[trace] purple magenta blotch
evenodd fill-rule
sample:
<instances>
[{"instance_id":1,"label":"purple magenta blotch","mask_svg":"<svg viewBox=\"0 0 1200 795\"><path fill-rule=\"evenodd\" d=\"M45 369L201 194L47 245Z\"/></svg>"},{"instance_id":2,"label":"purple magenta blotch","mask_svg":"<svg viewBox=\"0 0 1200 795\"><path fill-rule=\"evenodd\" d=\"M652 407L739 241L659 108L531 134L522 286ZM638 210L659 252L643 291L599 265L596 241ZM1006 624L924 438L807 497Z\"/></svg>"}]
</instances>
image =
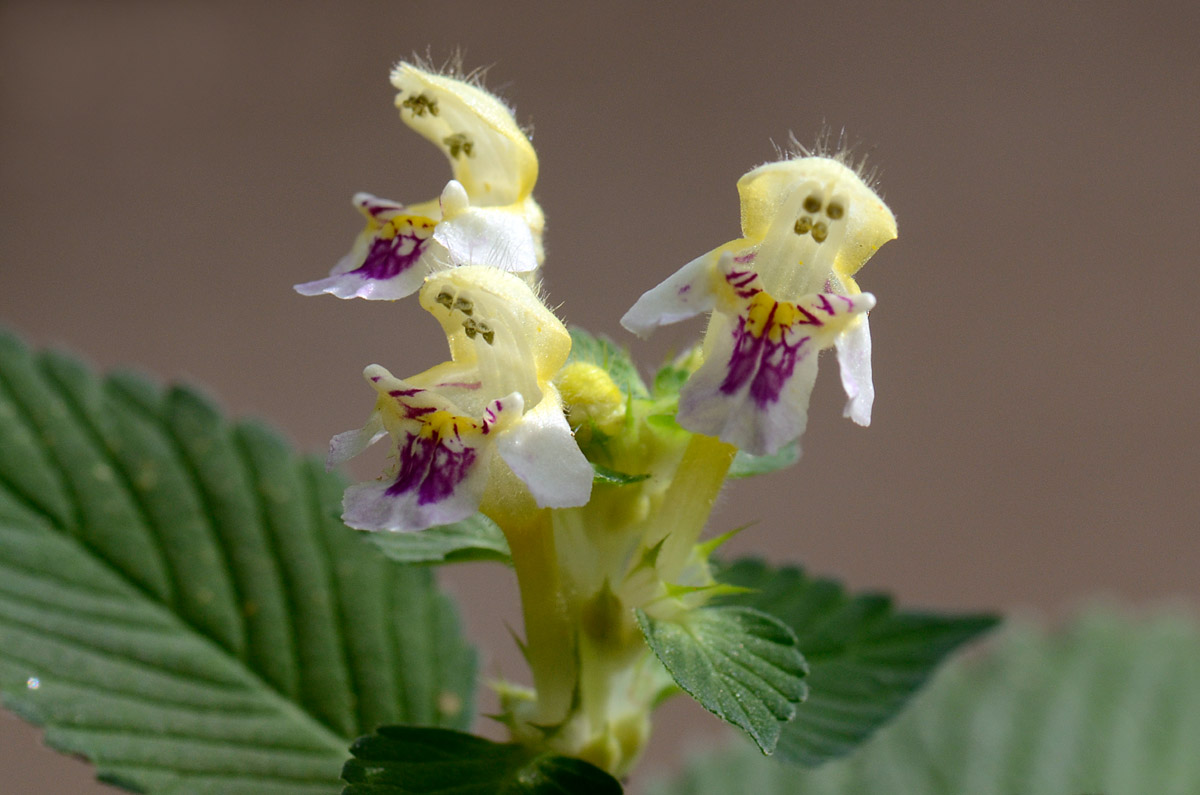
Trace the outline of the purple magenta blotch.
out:
<instances>
[{"instance_id":1,"label":"purple magenta blotch","mask_svg":"<svg viewBox=\"0 0 1200 795\"><path fill-rule=\"evenodd\" d=\"M451 449L441 438L434 439L407 432L404 443L399 445L400 463L399 471L394 482L384 493L389 497L395 497L417 491L417 505L425 505L443 500L452 494L456 486L466 478L476 458L476 450L465 446L458 450Z\"/></svg>"},{"instance_id":2,"label":"purple magenta blotch","mask_svg":"<svg viewBox=\"0 0 1200 795\"><path fill-rule=\"evenodd\" d=\"M796 363L806 355L805 347L812 336L804 335L790 345L787 341L793 330L789 329L784 331L782 339L779 343L766 342L759 369L750 386L750 396L759 408L764 408L769 404L779 400L783 387L792 376Z\"/></svg>"},{"instance_id":3,"label":"purple magenta blotch","mask_svg":"<svg viewBox=\"0 0 1200 795\"><path fill-rule=\"evenodd\" d=\"M722 393L729 395L739 392L749 381L749 395L760 409L779 400L783 387L792 376L795 366L807 353L805 349L811 337L793 326L779 328L780 339L777 343L770 339L774 316L778 308L778 303L771 308L760 335L756 335L746 328L748 319L745 315L739 316L737 328L732 332L735 340L726 375L719 388ZM796 322L794 326L823 325L801 307L797 307L805 318Z\"/></svg>"},{"instance_id":4,"label":"purple magenta blotch","mask_svg":"<svg viewBox=\"0 0 1200 795\"><path fill-rule=\"evenodd\" d=\"M408 232L397 234L389 239L376 236L372 241L362 265L350 272L364 279L375 280L385 280L393 278L412 267L420 258L430 238Z\"/></svg>"},{"instance_id":5,"label":"purple magenta blotch","mask_svg":"<svg viewBox=\"0 0 1200 795\"><path fill-rule=\"evenodd\" d=\"M398 445L400 464L395 481L385 492L385 496L398 496L417 488L427 475L436 442L430 438L423 438L416 434L408 432L402 445Z\"/></svg>"},{"instance_id":6,"label":"purple magenta blotch","mask_svg":"<svg viewBox=\"0 0 1200 795\"><path fill-rule=\"evenodd\" d=\"M421 486L417 504L423 505L442 500L449 496L457 485L465 479L476 457L476 452L473 448L464 447L460 450L452 450L448 446L439 444L435 450L432 464L428 475Z\"/></svg>"}]
</instances>

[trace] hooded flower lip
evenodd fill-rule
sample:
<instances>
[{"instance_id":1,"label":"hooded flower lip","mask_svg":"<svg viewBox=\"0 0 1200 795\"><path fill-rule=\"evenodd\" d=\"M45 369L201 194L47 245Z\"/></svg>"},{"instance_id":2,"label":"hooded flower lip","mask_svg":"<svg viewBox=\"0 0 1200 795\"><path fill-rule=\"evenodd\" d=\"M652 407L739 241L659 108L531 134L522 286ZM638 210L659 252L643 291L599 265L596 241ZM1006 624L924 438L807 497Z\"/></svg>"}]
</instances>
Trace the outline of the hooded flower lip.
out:
<instances>
[{"instance_id":1,"label":"hooded flower lip","mask_svg":"<svg viewBox=\"0 0 1200 795\"><path fill-rule=\"evenodd\" d=\"M855 171L833 157L802 157L757 167L738 180L743 236L701 256L643 295L622 319L623 326L642 336L657 327L710 311L713 315L705 339L703 364L681 391L679 421L686 429L717 436L754 454L771 453L802 434L819 350L835 345L847 398L845 414L861 424L869 424L873 395L867 313L875 304L873 296L862 293L853 276L882 244L896 237L896 223L891 211Z\"/></svg>"},{"instance_id":2,"label":"hooded flower lip","mask_svg":"<svg viewBox=\"0 0 1200 795\"><path fill-rule=\"evenodd\" d=\"M478 206L505 206L518 204L530 196L538 175L538 161L531 143L516 123L511 110L498 99L467 79L432 73L408 63L399 63L391 74L391 83L397 90L396 105L404 122L440 149L450 161L454 176Z\"/></svg>"},{"instance_id":3,"label":"hooded flower lip","mask_svg":"<svg viewBox=\"0 0 1200 795\"><path fill-rule=\"evenodd\" d=\"M327 465L331 467L356 455L386 434L393 440L390 467L380 480L352 486L346 491L343 519L352 527L368 530L414 531L462 520L477 511L489 483L488 473L496 455L524 483L540 507L569 507L585 504L590 494L593 471L576 444L562 410L561 400L550 380L567 359L571 339L562 324L518 277L483 266L466 266L432 275L421 289L419 302L443 324L453 359L402 381L376 364L363 373L378 395L375 409L364 427L333 438Z\"/></svg>"},{"instance_id":4,"label":"hooded flower lip","mask_svg":"<svg viewBox=\"0 0 1200 795\"><path fill-rule=\"evenodd\" d=\"M392 72L392 84L399 90L395 101L403 121L441 150L449 160L454 176L438 199L407 206L360 192L353 201L368 223L349 253L336 264L328 277L294 287L303 295L333 294L339 297L394 301L416 292L427 274L457 265L480 264L518 273L536 270L543 258L544 215L531 195L539 169L534 149L506 106L481 88L464 79L431 73L403 62Z\"/></svg>"}]
</instances>

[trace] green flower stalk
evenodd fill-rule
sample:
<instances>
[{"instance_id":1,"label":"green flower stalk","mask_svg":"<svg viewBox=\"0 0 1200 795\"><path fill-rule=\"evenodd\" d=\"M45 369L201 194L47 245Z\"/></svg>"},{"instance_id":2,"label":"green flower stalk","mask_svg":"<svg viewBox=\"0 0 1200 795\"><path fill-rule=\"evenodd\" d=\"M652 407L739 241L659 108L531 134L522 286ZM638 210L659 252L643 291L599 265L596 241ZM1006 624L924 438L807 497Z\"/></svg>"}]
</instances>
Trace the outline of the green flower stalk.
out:
<instances>
[{"instance_id":1,"label":"green flower stalk","mask_svg":"<svg viewBox=\"0 0 1200 795\"><path fill-rule=\"evenodd\" d=\"M739 181L743 237L703 255L642 296L621 322L637 334L699 314L711 314L704 341L665 369L649 391L620 350L591 338L592 350L572 350L572 336L533 287L542 259L543 214L531 195L538 167L532 147L506 107L471 80L401 64L392 75L402 119L440 148L455 173L438 200L408 207L361 193L355 200L368 226L328 278L296 286L301 293L393 300L417 293L420 305L438 320L447 336L451 359L415 376L399 378L377 364L364 371L377 401L364 427L333 437L328 464L333 467L387 436L392 446L388 467L379 479L348 488L342 516L348 525L371 532L411 533L458 522L481 512L499 526L507 540L520 590L532 689L498 682L503 719L515 741L584 759L619 776L629 771L647 742L652 708L677 686L644 635L643 621L684 623L715 596L736 590L714 581L708 557L732 533L701 543L712 508L737 455L770 456L795 441L804 429L819 351L836 347L850 418L867 424L873 397L867 313L876 302L852 277L877 248L897 234L893 215L857 172L835 157L801 156L755 168Z\"/></svg>"},{"instance_id":2,"label":"green flower stalk","mask_svg":"<svg viewBox=\"0 0 1200 795\"><path fill-rule=\"evenodd\" d=\"M522 570L526 547L513 550L528 623L532 617L526 578L535 577L541 588L554 582L555 592L542 591L539 615L570 629L556 637L566 646L544 650L531 641L525 651L535 672L536 701L526 701L519 692L504 690L508 724L526 742L542 741L558 752L580 757L620 775L631 768L649 736L649 715L655 703L674 685L646 644L636 620L636 609L664 618L695 607L723 588L715 584L707 567L707 550L697 544L736 450L714 438L684 432L670 421L662 400L637 399L621 394L608 374L592 365L576 363L565 368L559 379L570 417L586 454L606 472L638 474L595 483L587 505L548 511L549 531L539 551L553 545L554 558L543 557L546 568L537 572ZM626 407L623 418L603 402L618 395ZM539 669L550 672L552 679L543 685L536 674Z\"/></svg>"}]
</instances>

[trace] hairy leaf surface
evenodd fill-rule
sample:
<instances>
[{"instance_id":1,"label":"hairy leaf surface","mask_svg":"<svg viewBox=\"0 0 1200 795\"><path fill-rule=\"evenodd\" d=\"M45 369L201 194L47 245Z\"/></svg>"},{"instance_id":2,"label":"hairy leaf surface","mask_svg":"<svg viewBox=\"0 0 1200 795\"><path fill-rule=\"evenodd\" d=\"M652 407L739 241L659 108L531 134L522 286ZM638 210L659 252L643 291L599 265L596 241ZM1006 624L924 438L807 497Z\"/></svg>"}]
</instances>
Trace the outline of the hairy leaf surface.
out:
<instances>
[{"instance_id":1,"label":"hairy leaf surface","mask_svg":"<svg viewBox=\"0 0 1200 795\"><path fill-rule=\"evenodd\" d=\"M128 373L101 379L70 356L32 353L12 336L0 332L0 691L5 705L44 727L49 745L90 758L103 779L145 792L336 793L350 740L388 722L463 726L470 719L475 657L461 640L455 608L435 590L429 571L388 562L339 520L342 483L315 461L295 456L273 431L255 422L228 424L208 400L189 388L164 389Z\"/></svg>"},{"instance_id":2,"label":"hairy leaf surface","mask_svg":"<svg viewBox=\"0 0 1200 795\"><path fill-rule=\"evenodd\" d=\"M795 716L798 703L805 698L807 691L804 679L807 670L804 659L798 650L795 635L776 618L748 607L705 607L683 614L676 620L655 620L639 610L638 620L650 646L679 686L712 713L745 731L766 755L773 752L779 739L781 727Z\"/></svg>"}]
</instances>

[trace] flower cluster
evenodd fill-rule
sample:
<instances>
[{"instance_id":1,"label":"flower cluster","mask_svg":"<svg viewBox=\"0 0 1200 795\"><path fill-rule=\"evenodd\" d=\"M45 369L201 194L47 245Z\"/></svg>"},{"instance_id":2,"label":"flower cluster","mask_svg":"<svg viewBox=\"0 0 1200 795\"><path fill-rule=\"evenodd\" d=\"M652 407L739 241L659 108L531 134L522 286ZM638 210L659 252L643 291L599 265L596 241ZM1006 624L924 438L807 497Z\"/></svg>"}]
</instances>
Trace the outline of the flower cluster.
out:
<instances>
[{"instance_id":1,"label":"flower cluster","mask_svg":"<svg viewBox=\"0 0 1200 795\"><path fill-rule=\"evenodd\" d=\"M478 511L488 484L507 481L492 470L503 467L515 474L542 508L582 505L590 492L592 469L574 442L551 378L566 361L571 341L566 329L519 274L533 274L542 262L543 214L531 195L537 175L537 156L507 107L476 84L402 63L392 73L401 119L445 152L455 174L438 200L407 206L359 193L353 200L368 222L352 248L327 278L295 286L301 294L395 300L419 291L420 304L440 321L450 346L452 360L408 379L398 379L380 365L370 365L363 374L377 392L376 406L365 426L333 438L328 463L332 468L388 435L392 443L389 470L382 480L352 486L346 493L344 521L363 530L417 531L463 519Z\"/></svg>"},{"instance_id":2,"label":"flower cluster","mask_svg":"<svg viewBox=\"0 0 1200 795\"><path fill-rule=\"evenodd\" d=\"M327 461L332 468L388 436L392 450L382 477L346 489L343 519L352 527L372 531L415 532L460 522L482 512L504 532L520 587L534 691L499 684L504 719L517 740L585 758L619 774L633 764L648 735L648 712L670 682L641 637L634 610L664 621L700 607L721 589L710 572L707 555L723 540L698 541L735 456L774 455L803 433L820 350L836 348L850 418L867 425L873 399L868 315L876 299L860 290L853 276L880 245L896 236L895 217L858 173L836 157L801 156L755 168L739 181L742 237L700 256L638 299L621 323L641 336L661 325L710 313L703 344L682 355L647 388L625 353L606 341L568 330L540 298L535 279L542 262L543 213L531 195L539 170L534 150L507 107L470 80L400 64L391 75L402 120L443 151L454 173L438 199L407 206L360 193L354 200L367 226L328 277L296 286L301 294L393 300L413 294L445 331L451 359L416 375L400 379L378 364L364 370L376 402L364 427L334 436Z\"/></svg>"}]
</instances>

